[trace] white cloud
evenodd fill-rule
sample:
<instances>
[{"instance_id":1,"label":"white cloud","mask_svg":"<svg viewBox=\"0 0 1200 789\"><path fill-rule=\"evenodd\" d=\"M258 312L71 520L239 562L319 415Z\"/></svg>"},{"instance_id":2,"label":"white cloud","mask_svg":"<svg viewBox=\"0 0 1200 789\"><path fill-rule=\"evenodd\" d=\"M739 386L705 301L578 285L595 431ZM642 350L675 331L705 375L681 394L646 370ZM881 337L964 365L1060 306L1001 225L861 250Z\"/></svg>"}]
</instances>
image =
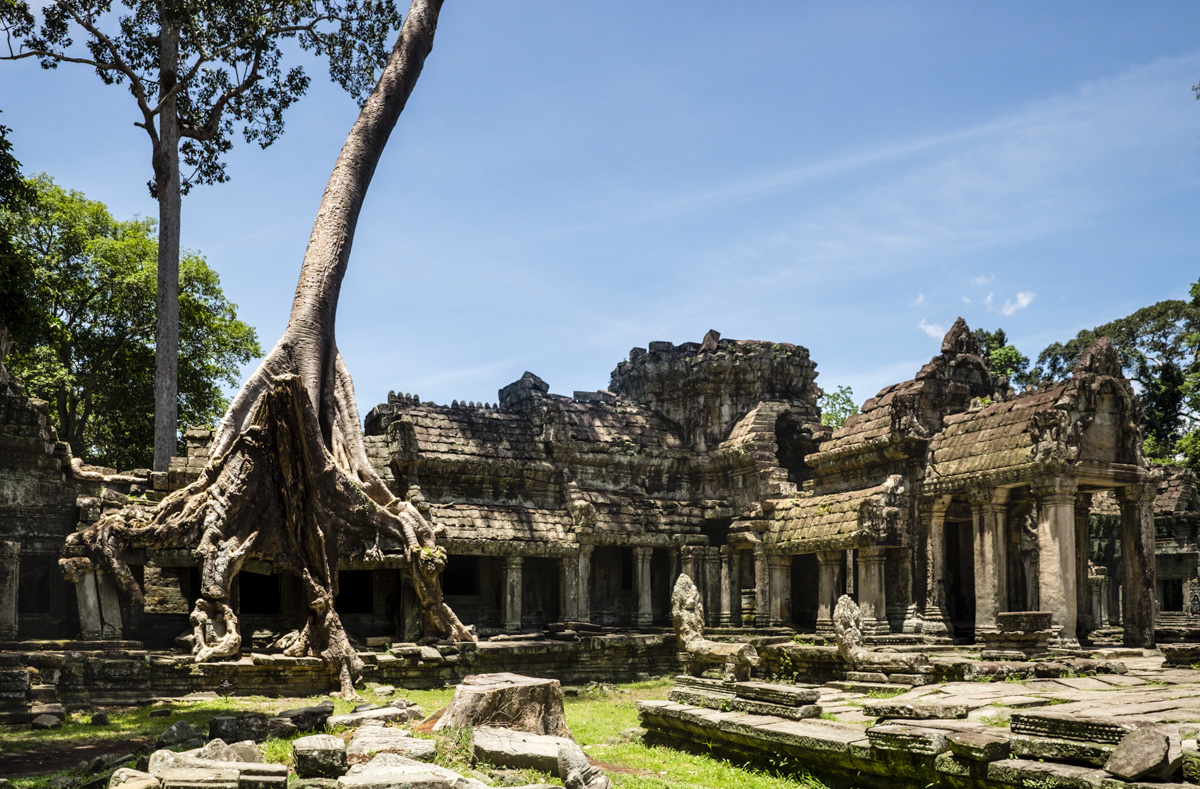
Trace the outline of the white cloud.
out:
<instances>
[{"instance_id":1,"label":"white cloud","mask_svg":"<svg viewBox=\"0 0 1200 789\"><path fill-rule=\"evenodd\" d=\"M945 331L941 325L928 323L922 318L918 324L918 328L932 338L940 340L944 337Z\"/></svg>"},{"instance_id":2,"label":"white cloud","mask_svg":"<svg viewBox=\"0 0 1200 789\"><path fill-rule=\"evenodd\" d=\"M972 283L978 286L982 286L991 283L996 279L994 273L989 275L980 275L973 278Z\"/></svg>"},{"instance_id":3,"label":"white cloud","mask_svg":"<svg viewBox=\"0 0 1200 789\"><path fill-rule=\"evenodd\" d=\"M989 292L984 301L984 303L988 311L992 311L993 307L994 293Z\"/></svg>"},{"instance_id":4,"label":"white cloud","mask_svg":"<svg viewBox=\"0 0 1200 789\"><path fill-rule=\"evenodd\" d=\"M965 295L961 297L961 299L964 304L969 304L971 303L971 299Z\"/></svg>"},{"instance_id":5,"label":"white cloud","mask_svg":"<svg viewBox=\"0 0 1200 789\"><path fill-rule=\"evenodd\" d=\"M1020 291L1016 296L1016 300L1006 300L1001 309L1002 314L1006 316L1011 316L1016 312L1027 307L1034 299L1035 293L1031 291Z\"/></svg>"},{"instance_id":6,"label":"white cloud","mask_svg":"<svg viewBox=\"0 0 1200 789\"><path fill-rule=\"evenodd\" d=\"M923 292L918 294L917 298L908 304L909 307L914 307L925 303L925 297Z\"/></svg>"}]
</instances>

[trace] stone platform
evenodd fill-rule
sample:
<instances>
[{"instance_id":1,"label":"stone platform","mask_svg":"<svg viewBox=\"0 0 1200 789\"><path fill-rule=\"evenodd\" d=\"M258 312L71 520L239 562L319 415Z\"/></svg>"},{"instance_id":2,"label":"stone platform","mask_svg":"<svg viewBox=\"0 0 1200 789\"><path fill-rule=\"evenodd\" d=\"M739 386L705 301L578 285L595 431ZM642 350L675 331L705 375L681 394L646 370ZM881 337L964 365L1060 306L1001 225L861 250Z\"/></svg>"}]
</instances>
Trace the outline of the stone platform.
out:
<instances>
[{"instance_id":1,"label":"stone platform","mask_svg":"<svg viewBox=\"0 0 1200 789\"><path fill-rule=\"evenodd\" d=\"M1125 653L1126 672L1007 681L944 682L916 687L885 699L841 689L833 683L805 690L819 694L820 719L796 719L736 709L730 703L715 709L673 690L671 700L638 702L639 713L649 741L690 749L701 747L734 759L812 774L832 787L959 787L989 789L1017 787L1111 789L1130 787L1166 789L1200 784L1200 752L1195 739L1200 726L1200 671L1164 666L1161 652ZM1126 781L1102 768L1118 769L1108 760L1129 733L1149 728L1161 732L1171 743L1171 756L1150 775Z\"/></svg>"}]
</instances>

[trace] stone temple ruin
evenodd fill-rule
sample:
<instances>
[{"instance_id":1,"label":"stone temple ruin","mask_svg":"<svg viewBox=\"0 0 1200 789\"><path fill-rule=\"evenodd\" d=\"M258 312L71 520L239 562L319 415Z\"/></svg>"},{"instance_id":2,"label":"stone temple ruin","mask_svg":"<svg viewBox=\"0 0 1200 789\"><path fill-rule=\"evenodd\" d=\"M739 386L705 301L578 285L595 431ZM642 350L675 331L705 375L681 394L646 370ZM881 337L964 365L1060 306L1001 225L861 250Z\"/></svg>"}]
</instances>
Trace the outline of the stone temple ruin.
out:
<instances>
[{"instance_id":1,"label":"stone temple ruin","mask_svg":"<svg viewBox=\"0 0 1200 789\"><path fill-rule=\"evenodd\" d=\"M399 662L412 670L399 680L443 681L460 673L455 663L497 670L484 657L521 634L544 634L562 644L624 632L648 637L607 663L608 678L675 670L670 601L675 578L686 573L698 588L708 628L831 636L833 607L843 593L857 600L867 643L989 643L994 652L1014 651L1003 625L1005 612L1047 612L1044 642L1066 647L1096 639L1141 646L1200 635L1199 502L1194 479L1184 471L1151 469L1141 455L1135 401L1111 343L1099 341L1063 383L1015 395L991 373L961 318L946 336L941 349L912 379L886 387L836 432L820 423L815 364L801 345L722 339L712 331L699 343L653 342L616 366L607 391L556 395L532 372L500 390L497 404L421 402L415 395L391 394L366 417L367 452L391 489L442 527L449 561L442 579L446 602L485 639L476 651L411 646ZM144 606L132 608L102 572L63 577L64 537L112 508L157 500L195 478L206 461L207 431L187 431L188 453L166 475L86 467L54 435L45 404L30 400L0 366L0 649L27 649L46 641L169 649L187 631L199 584L192 551L140 551L126 557L147 594ZM338 612L360 646L421 641L417 601L401 572L400 546L381 544L377 553L341 557ZM270 688L271 644L304 621L297 579L248 561L235 581L233 604L241 621L243 650L255 651L264 671L253 690ZM153 667L137 677L162 692L182 691L191 680ZM367 670L388 678L391 662L368 663ZM580 676L599 667L572 655ZM326 680L310 666L315 689Z\"/></svg>"}]
</instances>

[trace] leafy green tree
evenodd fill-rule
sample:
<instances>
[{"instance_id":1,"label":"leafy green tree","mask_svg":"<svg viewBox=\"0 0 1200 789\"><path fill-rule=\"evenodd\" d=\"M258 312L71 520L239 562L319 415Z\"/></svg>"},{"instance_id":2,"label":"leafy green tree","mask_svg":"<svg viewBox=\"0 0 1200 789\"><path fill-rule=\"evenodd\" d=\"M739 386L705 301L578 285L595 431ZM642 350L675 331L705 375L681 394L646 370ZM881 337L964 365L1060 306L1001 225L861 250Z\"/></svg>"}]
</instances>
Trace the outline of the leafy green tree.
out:
<instances>
[{"instance_id":1,"label":"leafy green tree","mask_svg":"<svg viewBox=\"0 0 1200 789\"><path fill-rule=\"evenodd\" d=\"M821 420L822 424L838 429L844 426L849 417L859 412L859 406L854 402L852 388L848 386L838 386L835 391L823 393L818 400L818 404L822 411Z\"/></svg>"},{"instance_id":2,"label":"leafy green tree","mask_svg":"<svg viewBox=\"0 0 1200 789\"><path fill-rule=\"evenodd\" d=\"M122 468L148 467L153 455L154 354L157 250L153 220L116 221L103 204L64 189L44 175L27 182L33 198L26 207L0 210L0 225L33 264L33 300L39 311L14 353L11 370L25 381L29 395L48 400L60 438L71 443L74 453L91 463ZM235 307L224 298L217 276L199 255L185 252L181 261L180 324L181 336L179 413L190 424L212 423L221 416L227 405L219 383L237 384L241 365L262 354L254 330L237 318Z\"/></svg>"},{"instance_id":3,"label":"leafy green tree","mask_svg":"<svg viewBox=\"0 0 1200 789\"><path fill-rule=\"evenodd\" d=\"M177 444L176 385L179 347L179 304L181 198L193 185L224 182L228 179L222 159L239 128L245 141L267 147L284 132L283 112L306 92L310 80L302 67L284 68L283 43L290 41L328 60L331 78L362 102L388 57L387 39L400 18L393 0L213 0L203 3L180 0L123 0L115 12L111 0L60 0L31 6L27 0L0 0L0 27L9 48L0 60L35 58L48 70L62 63L79 63L93 68L104 83L126 85L137 106L136 124L148 134L152 150L150 191L159 201L154 469L164 471ZM180 162L192 171L181 177Z\"/></svg>"},{"instance_id":4,"label":"leafy green tree","mask_svg":"<svg viewBox=\"0 0 1200 789\"><path fill-rule=\"evenodd\" d=\"M1169 463L1182 456L1190 467L1200 471L1200 368L1200 280L1191 287L1191 301L1165 300L1138 310L1130 315L1081 332L1067 343L1052 343L1039 355L1034 372L1041 381L1056 382L1068 376L1084 350L1100 337L1109 336L1120 355L1125 375L1135 383L1139 401L1139 415L1145 437L1144 450L1151 459Z\"/></svg>"},{"instance_id":5,"label":"leafy green tree","mask_svg":"<svg viewBox=\"0 0 1200 789\"><path fill-rule=\"evenodd\" d=\"M1004 376L1019 388L1023 388L1029 384L1029 358L1022 354L1015 346L1009 345L1005 331L1000 327L993 333L981 328L972 333L980 344L983 358L987 361L992 373Z\"/></svg>"},{"instance_id":6,"label":"leafy green tree","mask_svg":"<svg viewBox=\"0 0 1200 789\"><path fill-rule=\"evenodd\" d=\"M34 309L31 294L33 282L33 266L29 257L13 240L10 234L0 227L0 334L9 332L19 340L33 322ZM12 153L7 127L0 125L0 211L19 211L28 205L32 194L21 174L19 163ZM0 364L2 364L4 352L0 349ZM5 337L0 337L0 346L6 342Z\"/></svg>"}]
</instances>

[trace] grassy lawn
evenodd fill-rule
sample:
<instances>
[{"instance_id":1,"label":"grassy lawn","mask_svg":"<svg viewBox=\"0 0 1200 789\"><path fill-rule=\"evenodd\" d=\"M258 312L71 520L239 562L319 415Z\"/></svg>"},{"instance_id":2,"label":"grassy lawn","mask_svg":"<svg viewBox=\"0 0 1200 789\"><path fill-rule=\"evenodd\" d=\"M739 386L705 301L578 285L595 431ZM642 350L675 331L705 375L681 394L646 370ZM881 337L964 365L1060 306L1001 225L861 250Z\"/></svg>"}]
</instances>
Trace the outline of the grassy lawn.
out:
<instances>
[{"instance_id":1,"label":"grassy lawn","mask_svg":"<svg viewBox=\"0 0 1200 789\"><path fill-rule=\"evenodd\" d=\"M638 726L636 701L665 698L672 684L668 678L583 691L566 699L566 712L571 732L593 760L599 762L618 789L673 789L677 787L710 787L714 789L775 789L791 787L823 789L823 785L812 779L744 768L701 754L692 754L620 740L621 731ZM0 777L5 776L5 755L52 746L65 752L71 747L104 741L110 744L129 743L131 752L139 743L153 739L175 720L186 720L204 736L211 717L249 711L272 712L321 702L322 698L225 697L108 711L113 725L99 728L87 724L91 713L70 715L61 729L45 732L0 728ZM461 731L439 736L437 763L461 771L469 770L469 732ZM401 690L397 692L419 704L427 715L447 705L453 694L453 688L433 690ZM18 789L37 789L54 777L68 774L79 758L64 757L46 765L59 771L12 781ZM272 739L260 745L268 761L291 763L291 741ZM527 771L511 772L499 771L492 776L502 782L559 782L556 778ZM150 718L150 711L170 707L171 717ZM353 704L335 699L336 714L349 711ZM374 695L365 690L364 697L374 701Z\"/></svg>"}]
</instances>

